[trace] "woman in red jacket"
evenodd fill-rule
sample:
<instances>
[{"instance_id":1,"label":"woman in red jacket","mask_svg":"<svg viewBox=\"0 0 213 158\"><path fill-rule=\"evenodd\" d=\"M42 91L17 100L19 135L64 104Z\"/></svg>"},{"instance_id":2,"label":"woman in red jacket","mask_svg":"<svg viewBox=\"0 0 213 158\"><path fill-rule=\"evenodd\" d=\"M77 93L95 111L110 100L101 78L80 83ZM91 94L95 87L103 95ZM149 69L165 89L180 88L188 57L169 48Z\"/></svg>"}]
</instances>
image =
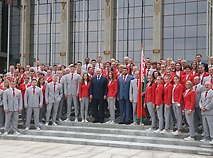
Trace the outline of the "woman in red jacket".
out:
<instances>
[{"instance_id":1,"label":"woman in red jacket","mask_svg":"<svg viewBox=\"0 0 213 158\"><path fill-rule=\"evenodd\" d=\"M157 79L157 86L155 92L155 103L157 112L157 116L159 121L159 126L158 130L154 131L156 133L160 133L163 129L164 125L163 110L163 105L164 101L163 98L164 100L163 96L164 88L162 84L162 76L158 76Z\"/></svg>"},{"instance_id":2,"label":"woman in red jacket","mask_svg":"<svg viewBox=\"0 0 213 158\"><path fill-rule=\"evenodd\" d=\"M110 112L110 120L107 122L105 123L116 124L114 123L115 119L115 105L116 97L118 89L118 83L114 76L114 74L112 71L108 73L108 92L107 97L109 98L107 98L109 110Z\"/></svg>"},{"instance_id":3,"label":"woman in red jacket","mask_svg":"<svg viewBox=\"0 0 213 158\"><path fill-rule=\"evenodd\" d=\"M156 128L156 122L155 107L154 102L155 94L155 90L157 85L154 82L153 77L152 75L148 75L148 83L146 85L146 91L145 96L144 107L144 109L146 105L147 107L147 108L151 117L152 123L151 122L151 127L145 131L150 132L151 132L155 130Z\"/></svg>"},{"instance_id":4,"label":"woman in red jacket","mask_svg":"<svg viewBox=\"0 0 213 158\"><path fill-rule=\"evenodd\" d=\"M45 96L46 84L44 77L40 77L38 80L37 86L41 88L42 89L43 99L43 105L41 109L40 110L40 115L39 118L41 124L43 118L44 120L45 118L46 108L45 104L46 104L45 100Z\"/></svg>"},{"instance_id":5,"label":"woman in red jacket","mask_svg":"<svg viewBox=\"0 0 213 158\"><path fill-rule=\"evenodd\" d=\"M82 122L88 122L87 118L89 118L88 114L89 100L89 92L90 82L89 77L87 73L84 73L82 77L82 80L79 87L79 101L81 105L81 114Z\"/></svg>"},{"instance_id":6,"label":"woman in red jacket","mask_svg":"<svg viewBox=\"0 0 213 158\"><path fill-rule=\"evenodd\" d=\"M172 134L177 135L181 134L182 124L182 111L181 106L182 102L183 88L182 84L180 84L180 77L177 75L175 75L174 78L174 82L175 84L173 85L172 96L172 104L176 120L177 120L178 129Z\"/></svg>"},{"instance_id":7,"label":"woman in red jacket","mask_svg":"<svg viewBox=\"0 0 213 158\"><path fill-rule=\"evenodd\" d=\"M193 89L193 86L191 81L187 81L186 84L186 90L183 95L184 101L182 108L182 112L184 116L185 115L187 123L188 123L189 127L189 132L190 136L186 138L184 138L184 140L189 141L195 140L194 138L195 134L194 123L194 108L195 110L194 106L196 98L196 93Z\"/></svg>"},{"instance_id":8,"label":"woman in red jacket","mask_svg":"<svg viewBox=\"0 0 213 158\"><path fill-rule=\"evenodd\" d=\"M165 82L164 87L164 111L165 125L165 129L160 133L170 133L170 130L173 130L173 119L171 111L172 109L171 110L172 98L172 91L173 87L172 84L171 84L168 76L165 76L164 79L164 84Z\"/></svg>"},{"instance_id":9,"label":"woman in red jacket","mask_svg":"<svg viewBox=\"0 0 213 158\"><path fill-rule=\"evenodd\" d=\"M186 88L185 86L187 81L191 81L193 83L194 78L192 74L190 73L191 71L191 66L187 65L184 67L185 76L184 74L181 80L181 84L182 84L184 88L184 92Z\"/></svg>"}]
</instances>

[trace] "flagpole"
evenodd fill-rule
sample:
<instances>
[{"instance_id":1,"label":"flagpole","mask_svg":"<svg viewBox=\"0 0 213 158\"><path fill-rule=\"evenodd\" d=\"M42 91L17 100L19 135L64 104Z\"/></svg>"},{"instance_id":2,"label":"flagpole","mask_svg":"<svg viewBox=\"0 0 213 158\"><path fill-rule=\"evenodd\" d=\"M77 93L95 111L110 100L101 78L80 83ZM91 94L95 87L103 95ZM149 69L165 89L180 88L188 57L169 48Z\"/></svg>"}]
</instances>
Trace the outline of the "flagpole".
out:
<instances>
[{"instance_id":1,"label":"flagpole","mask_svg":"<svg viewBox=\"0 0 213 158\"><path fill-rule=\"evenodd\" d=\"M39 25L39 12L38 14L39 10L39 0L37 0L36 5L36 11L37 9L36 14L36 46L35 51L36 57L35 58L37 62L38 59L38 39Z\"/></svg>"},{"instance_id":2,"label":"flagpole","mask_svg":"<svg viewBox=\"0 0 213 158\"><path fill-rule=\"evenodd\" d=\"M10 9L10 4L8 4L8 33L7 46L7 71L9 71L9 60L10 46L10 11L11 7Z\"/></svg>"}]
</instances>

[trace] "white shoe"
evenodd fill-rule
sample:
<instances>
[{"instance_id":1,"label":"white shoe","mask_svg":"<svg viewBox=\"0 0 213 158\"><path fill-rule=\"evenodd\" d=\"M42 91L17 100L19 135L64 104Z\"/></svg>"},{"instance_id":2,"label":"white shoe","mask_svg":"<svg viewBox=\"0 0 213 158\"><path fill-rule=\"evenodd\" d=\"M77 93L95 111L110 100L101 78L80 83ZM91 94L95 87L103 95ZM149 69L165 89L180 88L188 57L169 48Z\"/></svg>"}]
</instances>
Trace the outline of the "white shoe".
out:
<instances>
[{"instance_id":1,"label":"white shoe","mask_svg":"<svg viewBox=\"0 0 213 158\"><path fill-rule=\"evenodd\" d=\"M210 142L210 140L202 139L199 141L204 142Z\"/></svg>"},{"instance_id":2,"label":"white shoe","mask_svg":"<svg viewBox=\"0 0 213 158\"><path fill-rule=\"evenodd\" d=\"M165 130L163 130L159 133L164 134L170 133L169 130L163 129Z\"/></svg>"},{"instance_id":3,"label":"white shoe","mask_svg":"<svg viewBox=\"0 0 213 158\"><path fill-rule=\"evenodd\" d=\"M41 122L40 121L39 126L42 126L44 124Z\"/></svg>"},{"instance_id":4,"label":"white shoe","mask_svg":"<svg viewBox=\"0 0 213 158\"><path fill-rule=\"evenodd\" d=\"M109 121L107 122L105 123L108 124L109 124L113 121Z\"/></svg>"},{"instance_id":5,"label":"white shoe","mask_svg":"<svg viewBox=\"0 0 213 158\"><path fill-rule=\"evenodd\" d=\"M37 131L41 131L41 130L38 126L36 129Z\"/></svg>"},{"instance_id":6,"label":"white shoe","mask_svg":"<svg viewBox=\"0 0 213 158\"><path fill-rule=\"evenodd\" d=\"M112 120L110 124L113 125L116 123L113 121Z\"/></svg>"},{"instance_id":7,"label":"white shoe","mask_svg":"<svg viewBox=\"0 0 213 158\"><path fill-rule=\"evenodd\" d=\"M57 126L57 123L53 122L52 124L53 126Z\"/></svg>"},{"instance_id":8,"label":"white shoe","mask_svg":"<svg viewBox=\"0 0 213 158\"><path fill-rule=\"evenodd\" d=\"M17 136L21 134L17 131L13 133L15 134L13 135L16 135Z\"/></svg>"},{"instance_id":9,"label":"white shoe","mask_svg":"<svg viewBox=\"0 0 213 158\"><path fill-rule=\"evenodd\" d=\"M7 136L8 134L8 132L6 132L5 131L4 136Z\"/></svg>"},{"instance_id":10,"label":"white shoe","mask_svg":"<svg viewBox=\"0 0 213 158\"><path fill-rule=\"evenodd\" d=\"M28 131L29 129L29 127L27 127L26 126L25 131Z\"/></svg>"},{"instance_id":11,"label":"white shoe","mask_svg":"<svg viewBox=\"0 0 213 158\"><path fill-rule=\"evenodd\" d=\"M161 133L162 130L158 129L153 132L155 133Z\"/></svg>"},{"instance_id":12,"label":"white shoe","mask_svg":"<svg viewBox=\"0 0 213 158\"><path fill-rule=\"evenodd\" d=\"M70 119L68 117L65 121L64 119L64 122L70 122Z\"/></svg>"},{"instance_id":13,"label":"white shoe","mask_svg":"<svg viewBox=\"0 0 213 158\"><path fill-rule=\"evenodd\" d=\"M169 130L169 133L173 133L173 130Z\"/></svg>"},{"instance_id":14,"label":"white shoe","mask_svg":"<svg viewBox=\"0 0 213 158\"><path fill-rule=\"evenodd\" d=\"M84 123L85 121L83 118L81 122Z\"/></svg>"},{"instance_id":15,"label":"white shoe","mask_svg":"<svg viewBox=\"0 0 213 158\"><path fill-rule=\"evenodd\" d=\"M195 139L189 136L190 137L184 138L184 140L189 141L194 141Z\"/></svg>"},{"instance_id":16,"label":"white shoe","mask_svg":"<svg viewBox=\"0 0 213 158\"><path fill-rule=\"evenodd\" d=\"M79 119L75 118L74 122L78 122L78 120Z\"/></svg>"},{"instance_id":17,"label":"white shoe","mask_svg":"<svg viewBox=\"0 0 213 158\"><path fill-rule=\"evenodd\" d=\"M204 132L200 135L204 137Z\"/></svg>"},{"instance_id":18,"label":"white shoe","mask_svg":"<svg viewBox=\"0 0 213 158\"><path fill-rule=\"evenodd\" d=\"M62 120L60 117L59 119L60 123Z\"/></svg>"},{"instance_id":19,"label":"white shoe","mask_svg":"<svg viewBox=\"0 0 213 158\"><path fill-rule=\"evenodd\" d=\"M152 128L150 128L145 131L147 132L154 132L156 130Z\"/></svg>"},{"instance_id":20,"label":"white shoe","mask_svg":"<svg viewBox=\"0 0 213 158\"><path fill-rule=\"evenodd\" d=\"M85 119L85 122L88 123L88 121L89 120Z\"/></svg>"},{"instance_id":21,"label":"white shoe","mask_svg":"<svg viewBox=\"0 0 213 158\"><path fill-rule=\"evenodd\" d=\"M177 131L173 132L173 135L177 136L178 135L182 133L181 131L175 130Z\"/></svg>"},{"instance_id":22,"label":"white shoe","mask_svg":"<svg viewBox=\"0 0 213 158\"><path fill-rule=\"evenodd\" d=\"M45 123L45 127L48 127L49 124L47 123Z\"/></svg>"},{"instance_id":23,"label":"white shoe","mask_svg":"<svg viewBox=\"0 0 213 158\"><path fill-rule=\"evenodd\" d=\"M213 140L209 142L209 144L213 145Z\"/></svg>"},{"instance_id":24,"label":"white shoe","mask_svg":"<svg viewBox=\"0 0 213 158\"><path fill-rule=\"evenodd\" d=\"M138 123L134 122L130 125L138 125L136 124Z\"/></svg>"}]
</instances>

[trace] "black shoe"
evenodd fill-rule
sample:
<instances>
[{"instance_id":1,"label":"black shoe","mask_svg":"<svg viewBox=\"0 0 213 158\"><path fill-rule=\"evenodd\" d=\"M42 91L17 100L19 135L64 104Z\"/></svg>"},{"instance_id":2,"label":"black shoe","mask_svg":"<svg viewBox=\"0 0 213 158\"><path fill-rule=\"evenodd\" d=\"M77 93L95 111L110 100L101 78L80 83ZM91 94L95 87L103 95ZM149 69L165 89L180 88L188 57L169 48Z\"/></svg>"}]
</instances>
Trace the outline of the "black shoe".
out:
<instances>
[{"instance_id":1,"label":"black shoe","mask_svg":"<svg viewBox=\"0 0 213 158\"><path fill-rule=\"evenodd\" d=\"M94 119L93 123L99 123L99 121L95 120Z\"/></svg>"},{"instance_id":2,"label":"black shoe","mask_svg":"<svg viewBox=\"0 0 213 158\"><path fill-rule=\"evenodd\" d=\"M104 121L100 121L100 123L104 123Z\"/></svg>"},{"instance_id":3,"label":"black shoe","mask_svg":"<svg viewBox=\"0 0 213 158\"><path fill-rule=\"evenodd\" d=\"M126 125L130 125L131 123L132 122L127 122Z\"/></svg>"},{"instance_id":4,"label":"black shoe","mask_svg":"<svg viewBox=\"0 0 213 158\"><path fill-rule=\"evenodd\" d=\"M126 124L124 122L120 122L119 124Z\"/></svg>"}]
</instances>

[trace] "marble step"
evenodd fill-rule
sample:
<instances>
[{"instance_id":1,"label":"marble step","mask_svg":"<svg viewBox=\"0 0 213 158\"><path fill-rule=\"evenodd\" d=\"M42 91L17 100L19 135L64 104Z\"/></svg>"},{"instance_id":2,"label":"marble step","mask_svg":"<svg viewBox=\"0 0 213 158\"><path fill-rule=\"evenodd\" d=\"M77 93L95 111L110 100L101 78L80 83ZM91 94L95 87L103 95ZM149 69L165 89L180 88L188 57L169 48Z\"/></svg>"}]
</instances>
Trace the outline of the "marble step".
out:
<instances>
[{"instance_id":1,"label":"marble step","mask_svg":"<svg viewBox=\"0 0 213 158\"><path fill-rule=\"evenodd\" d=\"M209 145L209 143L205 143L198 141L200 140L192 141L186 141L183 139L178 138L160 137L141 136L133 135L120 135L114 134L96 133L78 132L68 131L64 131L44 130L38 131L34 130L24 131L25 130L20 130L21 134L26 135L36 135L36 136L40 135L45 136L60 137L75 138L92 139L96 139L106 141L125 141L129 142L146 143L159 144L172 145L176 145L181 146L179 145L190 146L199 147L203 145Z\"/></svg>"},{"instance_id":2,"label":"marble step","mask_svg":"<svg viewBox=\"0 0 213 158\"><path fill-rule=\"evenodd\" d=\"M134 142L120 141L103 140L93 139L76 138L64 137L55 137L51 136L35 135L21 135L17 136L13 135L9 135L7 136L0 136L0 139L16 140L29 141L48 142L60 143L71 144L91 145L98 146L115 147L122 148L135 149L146 150L150 150L165 151L183 153L194 154L198 154L213 155L213 153L212 146L198 147L188 146L180 145L182 146L174 145L161 144L147 143Z\"/></svg>"}]
</instances>

